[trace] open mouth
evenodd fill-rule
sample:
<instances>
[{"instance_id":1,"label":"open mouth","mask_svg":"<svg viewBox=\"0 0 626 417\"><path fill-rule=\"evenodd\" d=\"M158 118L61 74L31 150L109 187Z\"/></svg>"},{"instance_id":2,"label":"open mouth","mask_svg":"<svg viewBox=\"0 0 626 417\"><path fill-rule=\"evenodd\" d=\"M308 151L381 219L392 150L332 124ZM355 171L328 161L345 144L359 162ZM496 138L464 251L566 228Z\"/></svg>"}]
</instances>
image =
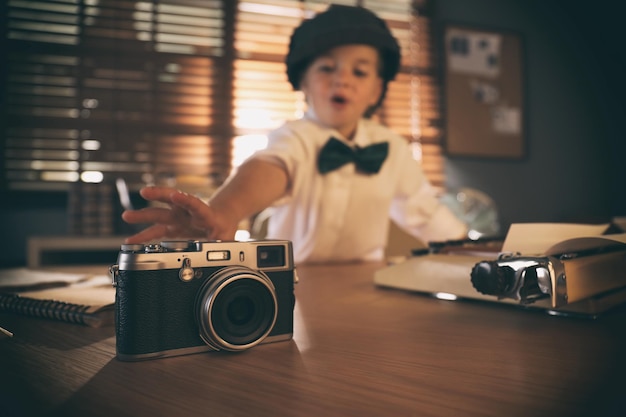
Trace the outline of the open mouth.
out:
<instances>
[{"instance_id":1,"label":"open mouth","mask_svg":"<svg viewBox=\"0 0 626 417\"><path fill-rule=\"evenodd\" d=\"M337 104L343 104L347 103L347 102L346 98L341 96L336 95L331 97L331 102Z\"/></svg>"}]
</instances>

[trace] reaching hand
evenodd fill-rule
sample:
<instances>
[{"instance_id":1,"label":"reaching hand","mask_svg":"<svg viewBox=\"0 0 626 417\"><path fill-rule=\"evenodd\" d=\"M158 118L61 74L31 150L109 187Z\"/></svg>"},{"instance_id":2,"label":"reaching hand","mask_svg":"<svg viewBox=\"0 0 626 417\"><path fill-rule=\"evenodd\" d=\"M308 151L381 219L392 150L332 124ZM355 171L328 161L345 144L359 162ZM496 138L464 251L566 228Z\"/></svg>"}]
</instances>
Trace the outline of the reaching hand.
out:
<instances>
[{"instance_id":1,"label":"reaching hand","mask_svg":"<svg viewBox=\"0 0 626 417\"><path fill-rule=\"evenodd\" d=\"M233 240L238 224L238 219L229 218L227 212L223 213L202 201L198 198L172 188L164 187L145 187L140 192L141 196L149 201L156 201L167 204L167 207L150 207L139 210L126 210L121 217L129 224L154 223L142 231L126 239L126 243L143 243L164 238L196 238L214 240Z\"/></svg>"}]
</instances>

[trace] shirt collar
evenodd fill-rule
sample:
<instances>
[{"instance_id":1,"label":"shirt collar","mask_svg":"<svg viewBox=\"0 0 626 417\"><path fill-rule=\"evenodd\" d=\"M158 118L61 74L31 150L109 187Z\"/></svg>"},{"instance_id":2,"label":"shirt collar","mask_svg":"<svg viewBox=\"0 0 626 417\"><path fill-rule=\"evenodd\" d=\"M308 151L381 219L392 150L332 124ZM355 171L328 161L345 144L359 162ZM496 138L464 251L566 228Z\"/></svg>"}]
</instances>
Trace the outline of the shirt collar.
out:
<instances>
[{"instance_id":1,"label":"shirt collar","mask_svg":"<svg viewBox=\"0 0 626 417\"><path fill-rule=\"evenodd\" d=\"M344 142L351 147L356 146L363 147L376 142L376 138L372 138L367 134L366 123L367 123L365 119L360 119L358 123L353 141L348 140L335 129L325 127L319 123L315 115L311 109L308 109L303 118L314 124L323 131L324 138L323 139L324 142L332 136Z\"/></svg>"}]
</instances>

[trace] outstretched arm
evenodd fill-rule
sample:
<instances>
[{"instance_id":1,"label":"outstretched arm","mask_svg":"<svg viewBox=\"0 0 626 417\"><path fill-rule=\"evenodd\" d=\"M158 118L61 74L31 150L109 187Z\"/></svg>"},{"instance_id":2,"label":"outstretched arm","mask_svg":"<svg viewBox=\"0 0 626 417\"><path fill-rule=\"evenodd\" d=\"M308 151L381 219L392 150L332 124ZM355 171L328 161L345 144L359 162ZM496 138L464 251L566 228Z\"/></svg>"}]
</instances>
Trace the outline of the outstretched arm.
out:
<instances>
[{"instance_id":1,"label":"outstretched arm","mask_svg":"<svg viewBox=\"0 0 626 417\"><path fill-rule=\"evenodd\" d=\"M148 228L126 239L126 243L140 243L163 238L197 238L229 240L233 238L240 221L261 211L285 194L288 186L288 177L286 171L280 166L264 161L253 159L243 164L234 176L227 181L211 198L208 205L196 197L168 187L146 187L139 192L147 200L165 203L168 207L149 207L144 209L126 211L121 215L125 221L132 224L145 223L153 223Z\"/></svg>"}]
</instances>

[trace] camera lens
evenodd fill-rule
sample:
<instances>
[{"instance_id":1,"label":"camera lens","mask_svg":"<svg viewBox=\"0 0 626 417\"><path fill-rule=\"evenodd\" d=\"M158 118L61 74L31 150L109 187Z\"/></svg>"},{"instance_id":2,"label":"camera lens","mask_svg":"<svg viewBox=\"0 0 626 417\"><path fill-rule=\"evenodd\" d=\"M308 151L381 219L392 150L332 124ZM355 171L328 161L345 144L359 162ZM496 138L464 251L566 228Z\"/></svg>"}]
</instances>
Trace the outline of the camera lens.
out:
<instances>
[{"instance_id":1,"label":"camera lens","mask_svg":"<svg viewBox=\"0 0 626 417\"><path fill-rule=\"evenodd\" d=\"M277 301L273 285L270 279L262 273L243 267L229 267L221 270L210 277L203 285L198 294L198 320L200 335L206 343L217 350L228 350L235 351L247 349L261 342L271 331L275 323L277 315Z\"/></svg>"},{"instance_id":2,"label":"camera lens","mask_svg":"<svg viewBox=\"0 0 626 417\"><path fill-rule=\"evenodd\" d=\"M242 296L238 296L228 304L226 310L228 321L236 326L240 326L249 323L252 319L254 315L256 309L255 304L250 298Z\"/></svg>"}]
</instances>

